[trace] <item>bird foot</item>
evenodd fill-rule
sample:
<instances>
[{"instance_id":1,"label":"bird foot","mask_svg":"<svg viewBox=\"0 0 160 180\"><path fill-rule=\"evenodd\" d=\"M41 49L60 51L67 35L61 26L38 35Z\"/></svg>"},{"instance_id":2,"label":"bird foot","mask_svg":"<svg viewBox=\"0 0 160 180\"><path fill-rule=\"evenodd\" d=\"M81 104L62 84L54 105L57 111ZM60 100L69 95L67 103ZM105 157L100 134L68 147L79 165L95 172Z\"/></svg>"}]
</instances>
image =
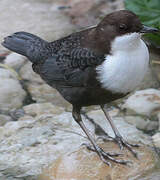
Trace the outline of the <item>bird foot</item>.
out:
<instances>
[{"instance_id":1,"label":"bird foot","mask_svg":"<svg viewBox=\"0 0 160 180\"><path fill-rule=\"evenodd\" d=\"M116 140L114 138L108 135L101 135L97 137L97 140L99 140L99 139L105 142L110 141L114 142Z\"/></svg>"},{"instance_id":2,"label":"bird foot","mask_svg":"<svg viewBox=\"0 0 160 180\"><path fill-rule=\"evenodd\" d=\"M109 160L113 162L121 164L126 165L129 163L131 163L130 161L122 160L115 159L114 157L116 157L123 154L119 153L114 153L106 152L101 148L97 145L95 148L91 145L86 144L82 144L84 145L88 148L87 149L97 153L102 161L106 164L111 167L111 163L107 160Z\"/></svg>"},{"instance_id":3,"label":"bird foot","mask_svg":"<svg viewBox=\"0 0 160 180\"><path fill-rule=\"evenodd\" d=\"M122 136L118 135L114 138L115 143L116 142L117 142L121 150L125 147L137 158L138 158L138 156L136 152L131 148L133 147L140 147L140 145L138 144L133 144L129 143L125 140L124 140Z\"/></svg>"}]
</instances>

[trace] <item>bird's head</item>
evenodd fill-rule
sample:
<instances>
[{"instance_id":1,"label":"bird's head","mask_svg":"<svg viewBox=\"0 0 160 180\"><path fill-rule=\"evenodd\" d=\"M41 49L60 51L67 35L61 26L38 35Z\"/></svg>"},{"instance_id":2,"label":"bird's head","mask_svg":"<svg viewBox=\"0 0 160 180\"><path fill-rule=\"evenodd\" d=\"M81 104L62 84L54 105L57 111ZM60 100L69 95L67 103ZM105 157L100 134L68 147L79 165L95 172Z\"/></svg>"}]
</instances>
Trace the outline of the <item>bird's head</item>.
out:
<instances>
[{"instance_id":1,"label":"bird's head","mask_svg":"<svg viewBox=\"0 0 160 180\"><path fill-rule=\"evenodd\" d=\"M122 47L125 45L126 46L130 43L131 43L135 40L141 37L141 34L146 33L154 33L158 32L158 29L151 27L144 26L141 22L137 15L130 11L126 10L121 10L109 14L105 16L103 20L97 25L96 30L96 37L98 40L100 45L104 45L105 43L106 42L117 41L116 45L117 44Z\"/></svg>"}]
</instances>

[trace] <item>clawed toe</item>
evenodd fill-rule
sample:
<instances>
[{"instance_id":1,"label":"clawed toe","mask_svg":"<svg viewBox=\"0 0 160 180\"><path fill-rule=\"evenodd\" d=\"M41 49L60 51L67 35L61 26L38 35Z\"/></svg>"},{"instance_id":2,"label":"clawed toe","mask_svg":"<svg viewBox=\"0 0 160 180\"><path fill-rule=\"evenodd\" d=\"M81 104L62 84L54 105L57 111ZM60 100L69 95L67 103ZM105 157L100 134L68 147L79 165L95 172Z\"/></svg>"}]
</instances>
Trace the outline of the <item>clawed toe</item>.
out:
<instances>
[{"instance_id":1,"label":"clawed toe","mask_svg":"<svg viewBox=\"0 0 160 180\"><path fill-rule=\"evenodd\" d=\"M121 155L123 154L120 153L115 153L113 152L109 153L111 152L106 152L101 148L98 146L97 145L96 150L92 145L86 144L82 144L84 145L88 148L86 149L93 151L97 153L102 161L109 166L111 166L111 164L108 160L112 161L113 162L125 165L132 162L124 160L120 160L113 158Z\"/></svg>"},{"instance_id":2,"label":"clawed toe","mask_svg":"<svg viewBox=\"0 0 160 180\"><path fill-rule=\"evenodd\" d=\"M140 145L138 144L133 144L129 143L126 141L120 136L116 136L115 139L115 140L118 144L121 150L124 148L122 147L126 147L137 159L138 157L138 156L136 152L136 151L133 150L132 147L140 147Z\"/></svg>"},{"instance_id":3,"label":"clawed toe","mask_svg":"<svg viewBox=\"0 0 160 180\"><path fill-rule=\"evenodd\" d=\"M112 156L118 156L121 154L113 153L107 153L103 151L104 150L100 148L98 151L98 154L101 160L108 165L109 162L106 160L109 160L113 162L121 164L126 165L131 162L129 161L116 159Z\"/></svg>"},{"instance_id":4,"label":"clawed toe","mask_svg":"<svg viewBox=\"0 0 160 180\"><path fill-rule=\"evenodd\" d=\"M102 149L102 148L99 147L99 148L102 153L102 154L112 156L116 156L114 157L122 155L122 153L106 152L105 153ZM86 143L82 144L85 145L87 149L91 151L96 152L96 151L92 145L88 144L84 144Z\"/></svg>"},{"instance_id":5,"label":"clawed toe","mask_svg":"<svg viewBox=\"0 0 160 180\"><path fill-rule=\"evenodd\" d=\"M104 142L109 141L116 141L114 142L118 143L119 147L121 150L125 147L134 155L134 157L138 158L138 156L136 152L136 151L133 150L132 147L140 147L140 145L138 144L133 144L129 143L122 138L121 136L117 136L114 138L113 138L109 136L100 136L96 139L102 139Z\"/></svg>"}]
</instances>

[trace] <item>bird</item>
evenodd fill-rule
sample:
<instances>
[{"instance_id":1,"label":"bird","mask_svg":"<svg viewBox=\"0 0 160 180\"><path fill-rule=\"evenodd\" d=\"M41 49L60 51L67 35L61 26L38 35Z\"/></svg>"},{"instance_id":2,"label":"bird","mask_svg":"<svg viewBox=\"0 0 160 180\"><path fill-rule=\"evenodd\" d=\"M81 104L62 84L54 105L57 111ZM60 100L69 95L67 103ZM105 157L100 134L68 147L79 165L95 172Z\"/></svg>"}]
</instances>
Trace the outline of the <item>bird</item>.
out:
<instances>
[{"instance_id":1,"label":"bird","mask_svg":"<svg viewBox=\"0 0 160 180\"><path fill-rule=\"evenodd\" d=\"M42 79L50 86L58 90L65 100L72 104L72 116L82 129L91 143L90 150L95 151L103 162L109 166L111 161L122 164L127 164L129 161L113 158L118 154L105 152L96 142L82 120L81 113L82 107L93 105L99 105L104 113L114 132L115 136L115 141L119 144L120 149L127 148L136 156L136 152L131 147L138 147L138 145L129 143L122 137L108 113L105 107L108 103L126 96L137 88L145 76L149 65L149 54L147 46L141 38L142 34L147 33L155 33L159 31L157 28L149 27L142 24L138 16L134 13L128 10L119 10L106 15L97 25L71 34L67 36L51 42L46 41L39 37L30 33L21 31L13 34L4 38L2 45L12 51L27 57L32 63L33 71L39 74Z\"/></svg>"}]
</instances>

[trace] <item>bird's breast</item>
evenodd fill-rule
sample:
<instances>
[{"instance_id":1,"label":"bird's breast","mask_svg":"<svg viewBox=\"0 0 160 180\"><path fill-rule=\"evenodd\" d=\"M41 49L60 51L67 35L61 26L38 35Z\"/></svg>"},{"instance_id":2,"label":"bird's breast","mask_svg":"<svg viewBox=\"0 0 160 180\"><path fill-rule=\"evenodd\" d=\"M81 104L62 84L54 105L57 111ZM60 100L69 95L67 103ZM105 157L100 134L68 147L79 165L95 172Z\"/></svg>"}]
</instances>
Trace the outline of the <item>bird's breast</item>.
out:
<instances>
[{"instance_id":1,"label":"bird's breast","mask_svg":"<svg viewBox=\"0 0 160 180\"><path fill-rule=\"evenodd\" d=\"M149 56L148 49L144 42L141 39L140 41L137 45L137 47L132 48L128 48L126 51L122 50L116 51L111 55L107 55L104 62L99 66L96 69L98 75L97 78L100 82L102 86L102 87L115 93L125 93L133 91L140 83L143 79L148 68L149 60Z\"/></svg>"}]
</instances>

